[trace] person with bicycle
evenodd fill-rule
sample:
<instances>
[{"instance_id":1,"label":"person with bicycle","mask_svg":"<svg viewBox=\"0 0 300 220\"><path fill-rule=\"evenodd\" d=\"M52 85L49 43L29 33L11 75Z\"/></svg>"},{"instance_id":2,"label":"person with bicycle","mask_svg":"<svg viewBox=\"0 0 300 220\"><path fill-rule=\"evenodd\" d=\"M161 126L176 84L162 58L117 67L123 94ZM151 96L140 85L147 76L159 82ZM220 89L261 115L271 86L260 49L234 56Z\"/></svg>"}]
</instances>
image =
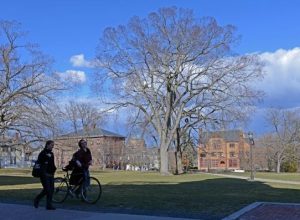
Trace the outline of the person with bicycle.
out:
<instances>
[{"instance_id":1,"label":"person with bicycle","mask_svg":"<svg viewBox=\"0 0 300 220\"><path fill-rule=\"evenodd\" d=\"M34 207L38 209L39 203L39 202L45 195L47 196L46 205L46 209L49 210L55 210L55 206L54 208L52 204L52 200L54 189L54 174L56 170L56 167L54 161L54 155L52 151L52 150L54 146L54 141L52 140L48 140L45 145L45 147L40 153L38 157L38 161L39 161L41 167L41 171L40 178L43 188L43 190L35 197L34 202Z\"/></svg>"},{"instance_id":2,"label":"person with bicycle","mask_svg":"<svg viewBox=\"0 0 300 220\"><path fill-rule=\"evenodd\" d=\"M56 177L54 181L55 183L55 189L53 199L54 203L61 203L65 201L68 196L75 197L89 204L95 204L100 198L102 193L102 189L100 181L95 177L91 177L89 173L89 167L92 162L92 158L91 151L87 147L87 143L83 138L78 142L79 150L74 153L72 158L67 166L62 169L67 173L62 177ZM70 176L68 171L72 171Z\"/></svg>"},{"instance_id":3,"label":"person with bicycle","mask_svg":"<svg viewBox=\"0 0 300 220\"><path fill-rule=\"evenodd\" d=\"M78 143L79 149L78 151L74 153L72 159L69 163L63 170L73 170L70 181L76 183L78 179L78 177L83 177L83 180L85 184L82 186L88 186L89 184L89 178L90 176L89 171L89 167L92 163L92 157L90 149L87 146L87 141L83 139L81 139ZM80 189L79 188L77 192L74 192L78 195L80 191Z\"/></svg>"}]
</instances>

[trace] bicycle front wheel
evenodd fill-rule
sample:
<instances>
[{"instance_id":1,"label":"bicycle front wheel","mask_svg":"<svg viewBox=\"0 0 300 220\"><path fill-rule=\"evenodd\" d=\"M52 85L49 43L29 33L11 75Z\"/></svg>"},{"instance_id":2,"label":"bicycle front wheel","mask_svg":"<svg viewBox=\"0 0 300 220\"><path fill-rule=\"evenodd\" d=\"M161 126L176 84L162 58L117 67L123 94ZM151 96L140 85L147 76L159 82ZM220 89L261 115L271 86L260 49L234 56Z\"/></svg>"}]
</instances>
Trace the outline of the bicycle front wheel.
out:
<instances>
[{"instance_id":1,"label":"bicycle front wheel","mask_svg":"<svg viewBox=\"0 0 300 220\"><path fill-rule=\"evenodd\" d=\"M54 179L54 191L52 201L56 203L61 203L65 201L68 195L68 189L69 187L67 182L64 178L58 177Z\"/></svg>"},{"instance_id":2,"label":"bicycle front wheel","mask_svg":"<svg viewBox=\"0 0 300 220\"><path fill-rule=\"evenodd\" d=\"M88 182L84 184L81 190L82 199L87 203L91 204L95 204L100 198L102 193L102 188L100 183L97 179L93 177L89 177L89 181L86 181Z\"/></svg>"}]
</instances>

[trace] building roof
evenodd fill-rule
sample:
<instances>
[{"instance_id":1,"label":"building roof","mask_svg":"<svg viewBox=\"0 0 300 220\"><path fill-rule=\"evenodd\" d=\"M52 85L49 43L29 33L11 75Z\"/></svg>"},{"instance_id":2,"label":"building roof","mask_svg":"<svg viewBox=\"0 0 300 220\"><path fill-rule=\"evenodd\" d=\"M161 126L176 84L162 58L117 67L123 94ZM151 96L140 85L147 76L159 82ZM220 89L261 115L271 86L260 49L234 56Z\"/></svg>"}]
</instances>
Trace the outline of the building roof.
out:
<instances>
[{"instance_id":1,"label":"building roof","mask_svg":"<svg viewBox=\"0 0 300 220\"><path fill-rule=\"evenodd\" d=\"M94 129L86 131L82 129L77 131L78 132L73 132L62 135L57 138L60 139L74 137L78 138L79 137L112 137L125 138L125 136L105 130L101 128L94 128Z\"/></svg>"},{"instance_id":2,"label":"building roof","mask_svg":"<svg viewBox=\"0 0 300 220\"><path fill-rule=\"evenodd\" d=\"M224 139L227 142L237 142L242 138L246 139L244 134L243 131L239 130L225 130L223 131L205 132L200 133L200 143L205 144L203 143L207 143L210 138L216 137Z\"/></svg>"}]
</instances>

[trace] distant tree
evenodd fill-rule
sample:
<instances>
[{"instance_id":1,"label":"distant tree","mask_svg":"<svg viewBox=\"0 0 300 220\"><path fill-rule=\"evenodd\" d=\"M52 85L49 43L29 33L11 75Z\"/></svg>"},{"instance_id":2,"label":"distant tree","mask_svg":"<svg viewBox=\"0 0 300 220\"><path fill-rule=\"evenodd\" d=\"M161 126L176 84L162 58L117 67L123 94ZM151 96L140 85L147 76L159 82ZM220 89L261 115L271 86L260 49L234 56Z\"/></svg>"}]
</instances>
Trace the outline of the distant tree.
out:
<instances>
[{"instance_id":1,"label":"distant tree","mask_svg":"<svg viewBox=\"0 0 300 220\"><path fill-rule=\"evenodd\" d=\"M97 127L95 126L100 126L104 121L104 113L100 112L92 103L70 101L64 108L64 115L67 121L71 122L71 126L73 130L77 133L79 129L83 129L86 133L87 134Z\"/></svg>"},{"instance_id":2,"label":"distant tree","mask_svg":"<svg viewBox=\"0 0 300 220\"><path fill-rule=\"evenodd\" d=\"M253 146L254 154L253 159L254 157L254 165L256 169L263 170L272 170L272 168L273 167L269 166L269 160L270 160L266 145L263 143L267 142L263 139L265 137L260 137L256 139L255 146ZM248 170L250 168L250 164L248 162L247 166Z\"/></svg>"},{"instance_id":3,"label":"distant tree","mask_svg":"<svg viewBox=\"0 0 300 220\"><path fill-rule=\"evenodd\" d=\"M278 173L280 172L282 163L287 160L292 158L297 149L299 149L300 145L300 141L299 137L300 131L300 118L299 111L294 111L282 109L269 109L266 118L268 123L272 129L272 133L268 135L268 137L265 142L266 147L267 145L269 155L271 159L273 159L276 166L276 172Z\"/></svg>"},{"instance_id":4,"label":"distant tree","mask_svg":"<svg viewBox=\"0 0 300 220\"><path fill-rule=\"evenodd\" d=\"M25 139L32 141L43 139L46 134L41 130L51 127L51 120L48 120L50 115L49 108L54 102L55 92L62 89L62 85L57 78L53 77L51 70L51 60L41 52L36 44L26 42L25 37L25 33L21 29L21 25L14 21L8 21L0 20L0 134L8 134L14 132L18 133Z\"/></svg>"},{"instance_id":5,"label":"distant tree","mask_svg":"<svg viewBox=\"0 0 300 220\"><path fill-rule=\"evenodd\" d=\"M220 27L213 18L196 19L191 10L173 8L163 8L156 12L150 13L148 17L144 19L137 17L132 18L127 25L121 25L115 28L110 26L104 32L97 50L97 62L99 69L96 80L101 83L102 95L110 86L112 94L107 102L115 108L126 107L130 106L139 109L156 131L160 149L161 167L161 174L168 174L168 151L176 137L176 131L178 127L182 135L191 126L200 126L218 121L227 122L246 117L249 112L250 107L262 95L249 85L261 77L261 64L256 55L250 54L239 56L232 53L232 46L237 42L232 25ZM185 124L186 118L190 120Z\"/></svg>"},{"instance_id":6,"label":"distant tree","mask_svg":"<svg viewBox=\"0 0 300 220\"><path fill-rule=\"evenodd\" d=\"M195 166L195 163L194 163L197 158L197 152L198 142L196 138L192 135L193 129L191 129L182 135L181 142L179 145L180 147L177 151L181 152L180 153L180 159L181 161L184 153L185 161L185 163L182 162L182 165L186 167L186 170L190 168ZM180 170L180 166L178 169Z\"/></svg>"}]
</instances>

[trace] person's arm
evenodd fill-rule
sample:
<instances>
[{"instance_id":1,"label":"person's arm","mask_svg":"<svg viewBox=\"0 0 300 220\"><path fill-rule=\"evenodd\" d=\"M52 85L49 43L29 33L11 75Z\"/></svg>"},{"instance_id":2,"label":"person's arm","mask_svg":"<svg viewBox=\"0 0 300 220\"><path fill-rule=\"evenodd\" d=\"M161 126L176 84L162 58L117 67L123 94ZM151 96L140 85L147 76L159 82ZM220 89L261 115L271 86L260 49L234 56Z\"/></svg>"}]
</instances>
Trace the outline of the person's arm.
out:
<instances>
[{"instance_id":1,"label":"person's arm","mask_svg":"<svg viewBox=\"0 0 300 220\"><path fill-rule=\"evenodd\" d=\"M74 165L80 168L82 167L82 164L80 160L80 154L79 156L80 152L75 152L77 153L74 153L72 160L74 163Z\"/></svg>"}]
</instances>

